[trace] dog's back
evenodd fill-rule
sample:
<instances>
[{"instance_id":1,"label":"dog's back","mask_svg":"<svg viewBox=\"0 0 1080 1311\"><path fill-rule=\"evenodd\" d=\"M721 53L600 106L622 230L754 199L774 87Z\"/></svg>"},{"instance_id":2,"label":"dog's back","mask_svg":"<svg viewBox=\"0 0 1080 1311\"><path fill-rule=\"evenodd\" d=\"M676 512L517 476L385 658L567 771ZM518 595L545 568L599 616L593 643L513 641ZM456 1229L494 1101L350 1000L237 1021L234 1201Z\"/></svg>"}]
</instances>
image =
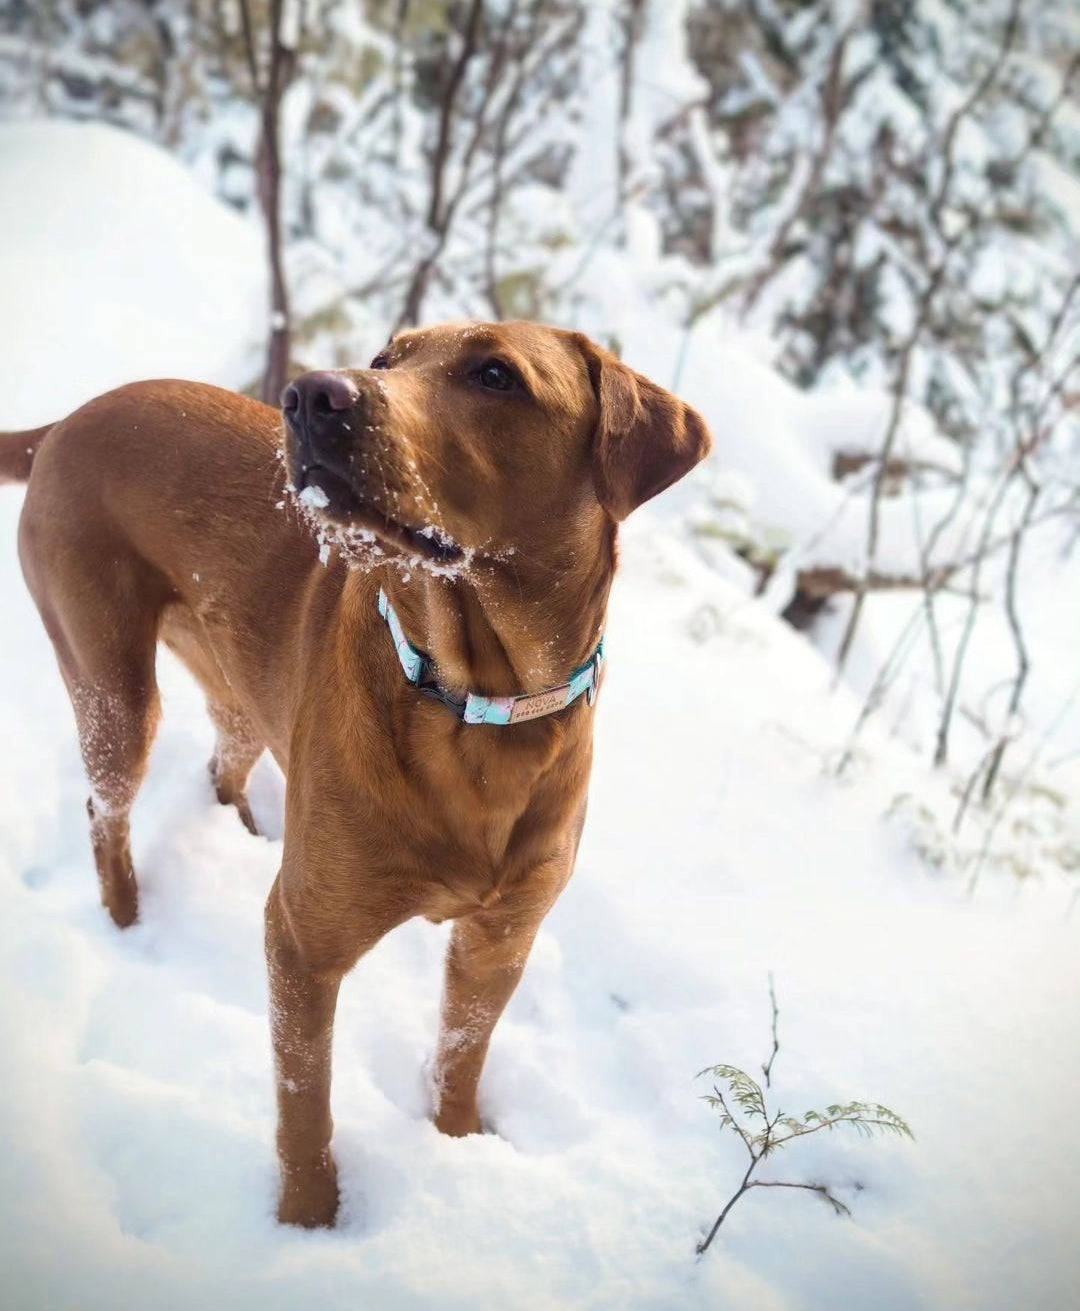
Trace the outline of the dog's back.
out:
<instances>
[{"instance_id":1,"label":"dog's back","mask_svg":"<svg viewBox=\"0 0 1080 1311\"><path fill-rule=\"evenodd\" d=\"M147 627L176 649L198 676L214 672L243 691L244 678L272 679L282 657L281 620L300 600L315 563L317 546L297 524L295 507L285 499L278 411L234 393L188 381L152 381L127 385L89 402L63 421L32 434L12 434L0 448L0 468L17 473L33 462L20 527L20 555L27 582L52 636L70 648L78 645L70 618L73 596L91 595L98 614L93 626ZM209 636L218 672L199 653Z\"/></svg>"}]
</instances>

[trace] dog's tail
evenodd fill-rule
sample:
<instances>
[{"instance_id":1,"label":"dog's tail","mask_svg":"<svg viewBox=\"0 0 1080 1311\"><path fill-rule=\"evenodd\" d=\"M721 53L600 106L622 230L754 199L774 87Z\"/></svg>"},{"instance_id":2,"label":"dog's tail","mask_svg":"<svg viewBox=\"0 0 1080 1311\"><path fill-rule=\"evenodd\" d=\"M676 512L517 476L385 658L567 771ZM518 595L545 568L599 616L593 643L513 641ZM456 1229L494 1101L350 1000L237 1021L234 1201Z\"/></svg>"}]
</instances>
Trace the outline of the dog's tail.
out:
<instances>
[{"instance_id":1,"label":"dog's tail","mask_svg":"<svg viewBox=\"0 0 1080 1311\"><path fill-rule=\"evenodd\" d=\"M37 429L11 433L0 433L0 485L11 483L25 483L29 479L35 454L43 441L54 425L50 424Z\"/></svg>"}]
</instances>

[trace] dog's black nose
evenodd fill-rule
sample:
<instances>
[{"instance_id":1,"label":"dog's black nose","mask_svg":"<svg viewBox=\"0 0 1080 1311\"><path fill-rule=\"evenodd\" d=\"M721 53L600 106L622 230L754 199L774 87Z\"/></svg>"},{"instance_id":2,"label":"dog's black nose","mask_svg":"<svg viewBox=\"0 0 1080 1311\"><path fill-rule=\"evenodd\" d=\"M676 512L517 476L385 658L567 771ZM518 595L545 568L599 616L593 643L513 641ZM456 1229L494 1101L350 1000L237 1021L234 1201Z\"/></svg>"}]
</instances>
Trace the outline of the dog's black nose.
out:
<instances>
[{"instance_id":1,"label":"dog's black nose","mask_svg":"<svg viewBox=\"0 0 1080 1311\"><path fill-rule=\"evenodd\" d=\"M289 418L306 421L313 417L329 416L349 409L357 400L359 393L354 383L346 376L338 372L323 371L304 374L284 389L281 399L282 408Z\"/></svg>"}]
</instances>

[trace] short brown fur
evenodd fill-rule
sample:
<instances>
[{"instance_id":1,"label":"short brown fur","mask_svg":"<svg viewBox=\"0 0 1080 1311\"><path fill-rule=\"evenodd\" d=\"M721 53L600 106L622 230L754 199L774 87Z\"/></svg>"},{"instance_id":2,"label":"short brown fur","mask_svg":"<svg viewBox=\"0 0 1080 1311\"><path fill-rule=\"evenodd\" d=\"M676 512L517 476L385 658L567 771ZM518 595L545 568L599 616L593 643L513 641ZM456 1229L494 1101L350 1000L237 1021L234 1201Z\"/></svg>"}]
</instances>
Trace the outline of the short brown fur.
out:
<instances>
[{"instance_id":1,"label":"short brown fur","mask_svg":"<svg viewBox=\"0 0 1080 1311\"><path fill-rule=\"evenodd\" d=\"M154 652L159 639L176 652L203 686L219 738L210 770L217 795L255 829L244 791L248 772L265 747L288 775L283 860L265 911L279 1118L280 1220L307 1226L332 1224L338 1204L329 1103L331 1028L341 978L389 930L414 916L453 921L434 1081L434 1122L449 1135L478 1132L477 1086L492 1030L520 976L539 924L570 876L584 820L594 711L584 698L557 714L507 727L471 726L406 681L375 599L384 586L413 645L431 655L441 687L451 694L516 695L556 686L590 657L602 632L615 559L616 522L704 457L709 435L695 413L579 335L525 324L450 326L400 336L372 369L342 373L356 399L333 422L347 462L346 488L315 522L340 534L328 557L285 485L308 477L294 432L281 459L282 414L238 395L180 380L137 383L101 396L51 428L0 436L0 481L30 479L20 527L20 557L71 695L92 793L87 809L103 902L119 927L135 922L139 902L128 842L128 814L143 775L158 715ZM466 553L453 565L426 558L415 530L430 526ZM496 395L477 373L493 357L514 371L518 386Z\"/></svg>"}]
</instances>

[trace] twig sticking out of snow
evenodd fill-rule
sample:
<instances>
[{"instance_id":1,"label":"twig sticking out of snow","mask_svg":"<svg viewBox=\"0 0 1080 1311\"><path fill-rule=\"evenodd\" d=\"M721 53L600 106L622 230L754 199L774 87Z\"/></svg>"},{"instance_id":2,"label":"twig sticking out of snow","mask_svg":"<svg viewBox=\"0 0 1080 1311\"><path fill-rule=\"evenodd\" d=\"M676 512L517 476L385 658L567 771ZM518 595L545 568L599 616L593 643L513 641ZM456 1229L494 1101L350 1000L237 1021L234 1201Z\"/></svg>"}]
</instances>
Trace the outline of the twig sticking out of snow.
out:
<instances>
[{"instance_id":1,"label":"twig sticking out of snow","mask_svg":"<svg viewBox=\"0 0 1080 1311\"><path fill-rule=\"evenodd\" d=\"M879 1133L914 1139L914 1135L905 1121L884 1105L855 1101L827 1106L823 1112L808 1110L802 1117L786 1115L782 1110L772 1111L767 1104L761 1085L738 1067L722 1064L701 1070L697 1076L714 1079L712 1092L702 1098L720 1114L721 1128L730 1127L745 1145L750 1162L738 1187L725 1204L707 1235L695 1248L699 1257L707 1251L727 1216L741 1197L754 1188L797 1188L817 1193L830 1204L836 1214L851 1214L849 1209L824 1183L758 1180L752 1177L760 1164L774 1151L795 1139L845 1124L867 1137ZM772 979L770 974L770 994L773 1012L773 1051L763 1069L768 1087L773 1061L779 1049L777 1030L778 1011Z\"/></svg>"}]
</instances>

